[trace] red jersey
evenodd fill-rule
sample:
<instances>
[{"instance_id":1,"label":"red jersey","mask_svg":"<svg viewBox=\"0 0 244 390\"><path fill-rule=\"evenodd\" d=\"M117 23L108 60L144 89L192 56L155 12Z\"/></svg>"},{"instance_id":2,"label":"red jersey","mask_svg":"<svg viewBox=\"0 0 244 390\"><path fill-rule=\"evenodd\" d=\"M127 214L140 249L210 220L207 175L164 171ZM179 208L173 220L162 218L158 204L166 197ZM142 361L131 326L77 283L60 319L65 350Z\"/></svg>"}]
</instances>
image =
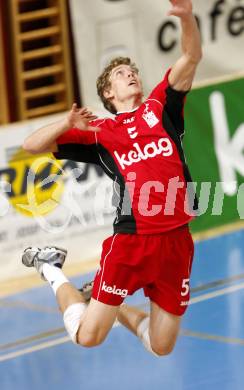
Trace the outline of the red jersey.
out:
<instances>
[{"instance_id":1,"label":"red jersey","mask_svg":"<svg viewBox=\"0 0 244 390\"><path fill-rule=\"evenodd\" d=\"M181 142L184 132L184 118L183 114L186 92L179 92L170 87L168 80L169 70L162 81L153 90L147 99L137 108L129 112L118 113L113 119L109 118L94 120L91 125L102 128L100 132L82 131L78 129L70 129L57 139L58 151L54 154L57 159L66 159L97 164L101 166L104 171L114 182L114 194L117 199L117 216L114 222L114 233L154 234L172 230L189 222L194 217L187 212L188 208L187 182L192 182L185 160Z\"/></svg>"}]
</instances>

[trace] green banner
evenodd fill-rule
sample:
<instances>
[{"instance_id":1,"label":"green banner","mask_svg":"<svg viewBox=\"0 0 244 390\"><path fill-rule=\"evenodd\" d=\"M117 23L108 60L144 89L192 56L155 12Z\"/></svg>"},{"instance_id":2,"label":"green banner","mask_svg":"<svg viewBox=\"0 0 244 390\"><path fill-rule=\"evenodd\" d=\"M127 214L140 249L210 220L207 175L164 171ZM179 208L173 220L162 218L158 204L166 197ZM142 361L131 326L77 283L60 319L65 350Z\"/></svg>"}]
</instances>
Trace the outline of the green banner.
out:
<instances>
[{"instance_id":1,"label":"green banner","mask_svg":"<svg viewBox=\"0 0 244 390\"><path fill-rule=\"evenodd\" d=\"M197 192L200 197L200 207L203 213L192 224L193 232L204 230L237 221L244 220L244 109L244 78L233 80L219 83L204 87L193 89L188 96L185 111L185 122L186 134L184 140L184 148L186 157L193 179L197 184ZM199 194L202 185L202 195Z\"/></svg>"}]
</instances>

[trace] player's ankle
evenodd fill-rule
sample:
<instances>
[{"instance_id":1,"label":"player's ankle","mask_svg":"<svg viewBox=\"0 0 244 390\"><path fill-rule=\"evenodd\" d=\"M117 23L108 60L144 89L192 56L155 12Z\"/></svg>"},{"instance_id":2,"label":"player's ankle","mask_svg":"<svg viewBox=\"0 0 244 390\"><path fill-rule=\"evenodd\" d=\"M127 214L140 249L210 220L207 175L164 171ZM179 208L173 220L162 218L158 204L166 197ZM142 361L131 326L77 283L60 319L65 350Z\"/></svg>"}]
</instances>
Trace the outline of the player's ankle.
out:
<instances>
[{"instance_id":1,"label":"player's ankle","mask_svg":"<svg viewBox=\"0 0 244 390\"><path fill-rule=\"evenodd\" d=\"M42 268L42 272L45 278L49 283L55 294L56 295L58 288L64 284L65 283L69 283L69 281L63 273L63 272L59 267L45 263Z\"/></svg>"}]
</instances>

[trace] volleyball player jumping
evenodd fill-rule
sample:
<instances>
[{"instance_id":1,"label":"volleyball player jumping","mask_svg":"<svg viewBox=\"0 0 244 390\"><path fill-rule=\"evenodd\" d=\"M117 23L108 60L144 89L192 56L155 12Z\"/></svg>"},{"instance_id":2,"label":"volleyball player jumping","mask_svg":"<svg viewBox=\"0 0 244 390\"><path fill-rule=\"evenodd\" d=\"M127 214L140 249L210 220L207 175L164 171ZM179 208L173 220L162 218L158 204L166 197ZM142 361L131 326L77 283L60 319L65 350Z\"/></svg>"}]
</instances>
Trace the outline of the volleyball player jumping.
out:
<instances>
[{"instance_id":1,"label":"volleyball player jumping","mask_svg":"<svg viewBox=\"0 0 244 390\"><path fill-rule=\"evenodd\" d=\"M191 87L195 72L202 55L199 30L192 12L192 2L188 0L171 0L171 9L168 14L180 17L182 33L182 54L176 63L166 73L163 79L144 101L141 82L136 65L128 58L120 57L111 61L97 80L98 93L106 109L115 114L113 119L94 119L93 115L85 109L79 109L75 104L64 120L39 129L25 140L23 147L31 153L51 151L57 159L67 159L98 164L114 182L118 201L117 215L114 224L114 234L105 240L103 244L100 267L96 274L92 291L92 296L88 304L76 288L68 280L61 270L67 251L57 248L45 248L41 250L29 248L24 252L22 260L26 266L35 266L43 278L48 281L53 289L62 312L65 326L73 342L86 347L95 346L103 342L116 319L141 339L146 348L155 355L164 355L170 353L174 347L179 330L181 320L189 301L189 282L193 256L193 242L189 231L188 224L192 217L187 211L187 182L191 181L189 172L184 157L181 140L184 133L184 105L187 93ZM150 301L150 315L144 312L122 303L127 296L142 288Z\"/></svg>"}]
</instances>

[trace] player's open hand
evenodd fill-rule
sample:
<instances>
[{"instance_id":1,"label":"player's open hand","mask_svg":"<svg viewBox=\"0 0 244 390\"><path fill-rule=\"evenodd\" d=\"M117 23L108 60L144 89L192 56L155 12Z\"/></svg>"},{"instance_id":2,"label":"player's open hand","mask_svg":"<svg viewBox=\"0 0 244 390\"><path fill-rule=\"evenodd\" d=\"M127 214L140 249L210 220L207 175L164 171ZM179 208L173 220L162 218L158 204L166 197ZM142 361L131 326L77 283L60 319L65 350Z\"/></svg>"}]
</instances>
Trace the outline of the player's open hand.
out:
<instances>
[{"instance_id":1,"label":"player's open hand","mask_svg":"<svg viewBox=\"0 0 244 390\"><path fill-rule=\"evenodd\" d=\"M100 128L96 127L90 125L90 122L98 118L90 111L86 108L78 108L76 103L74 103L70 111L67 116L68 126L71 128L77 128L81 130L98 131L100 131Z\"/></svg>"},{"instance_id":2,"label":"player's open hand","mask_svg":"<svg viewBox=\"0 0 244 390\"><path fill-rule=\"evenodd\" d=\"M169 11L168 14L170 16L176 16L181 18L189 15L192 14L192 1L190 0L170 0L172 7Z\"/></svg>"}]
</instances>

